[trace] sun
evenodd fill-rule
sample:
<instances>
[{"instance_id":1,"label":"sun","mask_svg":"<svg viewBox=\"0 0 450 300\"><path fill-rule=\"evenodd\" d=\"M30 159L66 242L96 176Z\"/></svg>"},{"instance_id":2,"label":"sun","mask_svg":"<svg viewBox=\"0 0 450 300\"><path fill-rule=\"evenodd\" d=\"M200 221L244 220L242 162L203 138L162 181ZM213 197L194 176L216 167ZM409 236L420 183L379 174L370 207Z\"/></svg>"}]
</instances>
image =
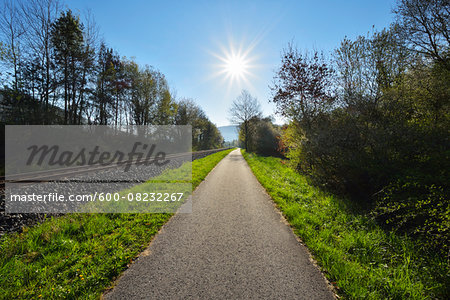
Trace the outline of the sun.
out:
<instances>
[{"instance_id":1,"label":"sun","mask_svg":"<svg viewBox=\"0 0 450 300\"><path fill-rule=\"evenodd\" d=\"M244 75L248 73L248 64L244 58L245 57L243 57L239 55L230 55L224 59L224 67L227 74L229 76L232 78L240 78L244 77Z\"/></svg>"},{"instance_id":2,"label":"sun","mask_svg":"<svg viewBox=\"0 0 450 300\"><path fill-rule=\"evenodd\" d=\"M218 41L216 51L206 50L214 60L209 65L211 68L211 72L206 80L218 80L216 81L227 86L227 92L236 89L244 88L251 89L256 81L260 80L258 71L265 67L260 61L262 57L254 51L259 42L258 38L249 42L243 41L237 43L229 36L227 45L222 42L224 41Z\"/></svg>"},{"instance_id":3,"label":"sun","mask_svg":"<svg viewBox=\"0 0 450 300\"><path fill-rule=\"evenodd\" d=\"M250 49L246 49L245 51L241 48L236 48L231 45L227 48L221 46L221 54L212 53L220 63L214 65L216 72L212 75L215 77L220 76L231 84L241 84L249 82L249 77L254 77L254 75L251 69L255 67L254 62L254 56L250 54Z\"/></svg>"}]
</instances>

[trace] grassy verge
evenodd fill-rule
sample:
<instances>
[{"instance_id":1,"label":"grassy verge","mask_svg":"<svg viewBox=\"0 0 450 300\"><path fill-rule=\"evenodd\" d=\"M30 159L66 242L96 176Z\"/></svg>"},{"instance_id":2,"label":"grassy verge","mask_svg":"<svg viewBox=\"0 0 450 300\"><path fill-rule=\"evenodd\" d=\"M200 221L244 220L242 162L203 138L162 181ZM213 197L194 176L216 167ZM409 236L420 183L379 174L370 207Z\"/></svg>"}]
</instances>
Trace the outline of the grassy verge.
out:
<instances>
[{"instance_id":1,"label":"grassy verge","mask_svg":"<svg viewBox=\"0 0 450 300\"><path fill-rule=\"evenodd\" d=\"M282 159L271 157L263 157L243 152L244 156L255 175L282 211L298 236L302 239L340 295L350 299L446 299L450 291L449 268L447 259L425 251L423 247L404 236L399 236L385 232L378 227L375 222L366 216L356 213L345 200L323 192L307 183L305 178L283 164Z\"/></svg>"},{"instance_id":2,"label":"grassy verge","mask_svg":"<svg viewBox=\"0 0 450 300\"><path fill-rule=\"evenodd\" d=\"M96 299L148 244L164 223L168 221L173 214L68 214L58 218L53 218L39 225L29 228L25 228L21 234L9 234L0 239L0 299L35 299L39 298L48 299L62 298L77 299ZM232 150L225 150L192 162L192 184L194 189L201 182L216 164Z\"/></svg>"}]
</instances>

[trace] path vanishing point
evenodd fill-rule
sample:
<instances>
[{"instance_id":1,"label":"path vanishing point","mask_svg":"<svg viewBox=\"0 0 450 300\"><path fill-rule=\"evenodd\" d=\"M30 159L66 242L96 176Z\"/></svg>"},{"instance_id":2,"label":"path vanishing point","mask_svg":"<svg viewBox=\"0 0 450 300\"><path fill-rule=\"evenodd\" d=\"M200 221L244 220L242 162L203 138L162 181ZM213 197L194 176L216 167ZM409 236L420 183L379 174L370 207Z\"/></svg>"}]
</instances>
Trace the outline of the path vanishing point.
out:
<instances>
[{"instance_id":1,"label":"path vanishing point","mask_svg":"<svg viewBox=\"0 0 450 300\"><path fill-rule=\"evenodd\" d=\"M312 262L306 249L296 238L290 227L286 224L270 198L254 176L239 150L235 150L223 159L211 172L193 193L193 213L178 213L165 225L149 246L121 277L117 281L115 287L104 295L104 299L291 299L335 299L324 277Z\"/></svg>"}]
</instances>

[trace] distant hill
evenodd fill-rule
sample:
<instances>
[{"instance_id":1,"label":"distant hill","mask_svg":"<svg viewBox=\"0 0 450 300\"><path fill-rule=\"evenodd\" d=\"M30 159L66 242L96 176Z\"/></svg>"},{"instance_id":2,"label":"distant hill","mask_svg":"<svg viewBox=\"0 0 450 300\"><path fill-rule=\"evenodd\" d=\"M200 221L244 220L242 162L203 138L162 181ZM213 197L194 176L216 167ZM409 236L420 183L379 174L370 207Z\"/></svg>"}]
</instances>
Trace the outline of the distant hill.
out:
<instances>
[{"instance_id":1,"label":"distant hill","mask_svg":"<svg viewBox=\"0 0 450 300\"><path fill-rule=\"evenodd\" d=\"M218 128L221 133L223 137L225 142L229 141L238 140L238 126L232 125L228 125L230 126L224 126L218 127Z\"/></svg>"}]
</instances>

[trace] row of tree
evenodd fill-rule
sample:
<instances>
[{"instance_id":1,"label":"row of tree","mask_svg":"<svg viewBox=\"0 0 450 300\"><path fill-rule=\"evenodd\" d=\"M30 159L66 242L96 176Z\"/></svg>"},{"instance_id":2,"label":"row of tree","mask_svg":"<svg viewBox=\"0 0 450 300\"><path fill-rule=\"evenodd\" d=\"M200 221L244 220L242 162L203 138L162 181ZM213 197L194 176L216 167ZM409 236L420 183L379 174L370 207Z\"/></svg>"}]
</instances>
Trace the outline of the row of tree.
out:
<instances>
[{"instance_id":1,"label":"row of tree","mask_svg":"<svg viewBox=\"0 0 450 300\"><path fill-rule=\"evenodd\" d=\"M0 32L1 36L0 53L0 74L3 85L1 92L2 111L1 122L9 124L94 124L119 126L126 125L182 125L191 124L195 135L194 146L198 149L219 147L223 141L216 127L192 101L176 101L163 74L150 66L139 66L134 60L123 57L98 39L99 33L92 16L88 13L83 20L70 10L61 10L62 4L57 0L32 0L22 1L4 0L0 12ZM197 113L186 114L186 109Z\"/></svg>"},{"instance_id":2,"label":"row of tree","mask_svg":"<svg viewBox=\"0 0 450 300\"><path fill-rule=\"evenodd\" d=\"M353 40L345 38L332 57L327 58L319 52L301 53L290 44L285 50L272 87L273 99L279 113L289 121L281 140L292 167L308 176L316 183L332 191L348 195L356 202L371 209L373 214L381 223L391 228L422 237L432 246L445 252L450 250L449 162L450 100L450 3L445 0L400 0L395 10L397 21L390 27Z\"/></svg>"}]
</instances>

